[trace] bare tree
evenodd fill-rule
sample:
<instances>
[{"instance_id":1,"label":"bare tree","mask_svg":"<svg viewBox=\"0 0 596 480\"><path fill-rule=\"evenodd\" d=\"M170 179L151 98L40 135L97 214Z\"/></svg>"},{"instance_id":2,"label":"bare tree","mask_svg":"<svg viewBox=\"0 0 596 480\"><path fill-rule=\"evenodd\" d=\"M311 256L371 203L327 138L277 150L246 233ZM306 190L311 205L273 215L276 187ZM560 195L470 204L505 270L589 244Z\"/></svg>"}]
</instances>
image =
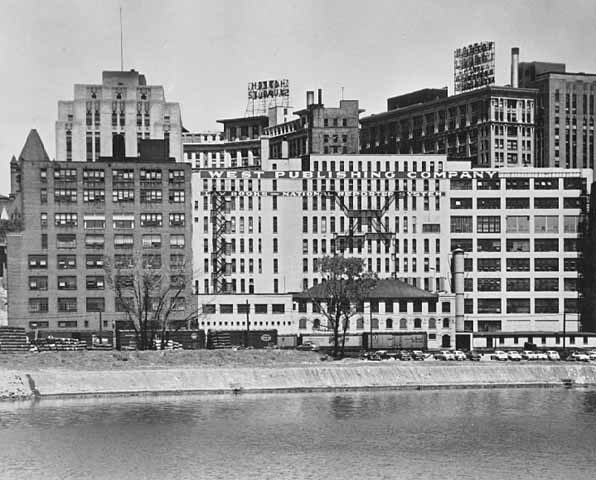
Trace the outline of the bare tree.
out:
<instances>
[{"instance_id":1,"label":"bare tree","mask_svg":"<svg viewBox=\"0 0 596 480\"><path fill-rule=\"evenodd\" d=\"M105 257L104 262L107 286L114 292L119 311L123 312L135 332L137 348L144 350L153 348L158 332L161 340L161 348L164 349L166 329L182 325L186 326L197 316L195 308L191 308L190 298L192 277L186 261L164 265L159 254L147 254L137 252L130 254L118 255L113 258Z\"/></svg>"},{"instance_id":2,"label":"bare tree","mask_svg":"<svg viewBox=\"0 0 596 480\"><path fill-rule=\"evenodd\" d=\"M319 271L322 277L322 283L309 290L309 295L327 321L327 325L322 327L331 332L333 336L333 356L341 358L344 354L346 337L349 326L350 318L358 312L358 306L362 304L376 284L376 276L372 273L364 272L364 260L360 258L348 258L338 255L319 258Z\"/></svg>"}]
</instances>

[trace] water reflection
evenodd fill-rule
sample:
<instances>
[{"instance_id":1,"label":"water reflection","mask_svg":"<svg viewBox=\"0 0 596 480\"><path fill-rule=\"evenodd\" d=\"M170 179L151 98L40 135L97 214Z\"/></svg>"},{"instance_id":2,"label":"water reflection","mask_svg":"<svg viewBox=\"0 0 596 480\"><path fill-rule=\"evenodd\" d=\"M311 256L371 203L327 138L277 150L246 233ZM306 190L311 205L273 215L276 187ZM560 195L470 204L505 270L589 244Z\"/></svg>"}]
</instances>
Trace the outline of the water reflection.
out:
<instances>
[{"instance_id":1,"label":"water reflection","mask_svg":"<svg viewBox=\"0 0 596 480\"><path fill-rule=\"evenodd\" d=\"M290 395L258 395L41 401L37 403L0 404L0 478L82 478L158 478L364 478L368 479L417 477L470 479L535 478L548 474L549 478L591 478L596 464L596 392L576 390L471 390Z\"/></svg>"}]
</instances>

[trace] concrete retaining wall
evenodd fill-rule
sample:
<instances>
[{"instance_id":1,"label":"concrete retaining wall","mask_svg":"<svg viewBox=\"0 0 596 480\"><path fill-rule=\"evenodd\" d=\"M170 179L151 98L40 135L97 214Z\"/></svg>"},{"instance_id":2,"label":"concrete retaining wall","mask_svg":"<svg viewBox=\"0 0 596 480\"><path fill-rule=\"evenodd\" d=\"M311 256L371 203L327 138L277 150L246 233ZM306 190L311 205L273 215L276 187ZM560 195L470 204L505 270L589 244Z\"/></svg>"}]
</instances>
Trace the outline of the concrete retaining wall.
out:
<instances>
[{"instance_id":1,"label":"concrete retaining wall","mask_svg":"<svg viewBox=\"0 0 596 480\"><path fill-rule=\"evenodd\" d=\"M329 365L281 368L204 368L109 371L92 371L44 370L32 372L0 371L0 398L51 397L188 393L223 393L354 390L365 389L386 389L548 386L571 384L581 386L596 385L596 365L566 364L451 364L447 365L425 364L402 365L393 364Z\"/></svg>"}]
</instances>

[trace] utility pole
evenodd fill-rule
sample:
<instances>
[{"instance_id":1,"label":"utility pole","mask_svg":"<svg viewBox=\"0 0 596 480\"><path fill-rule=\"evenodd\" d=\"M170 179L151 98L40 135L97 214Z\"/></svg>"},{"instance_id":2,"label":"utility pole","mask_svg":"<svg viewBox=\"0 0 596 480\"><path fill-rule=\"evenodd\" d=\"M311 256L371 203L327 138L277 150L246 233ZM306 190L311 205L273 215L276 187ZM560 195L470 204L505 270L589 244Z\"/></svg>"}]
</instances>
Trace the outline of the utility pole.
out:
<instances>
[{"instance_id":1,"label":"utility pole","mask_svg":"<svg viewBox=\"0 0 596 480\"><path fill-rule=\"evenodd\" d=\"M100 310L99 315L99 341L100 345L103 343L102 338L102 313Z\"/></svg>"},{"instance_id":2,"label":"utility pole","mask_svg":"<svg viewBox=\"0 0 596 480\"><path fill-rule=\"evenodd\" d=\"M563 315L563 350L567 349L566 348L566 313L564 310Z\"/></svg>"}]
</instances>

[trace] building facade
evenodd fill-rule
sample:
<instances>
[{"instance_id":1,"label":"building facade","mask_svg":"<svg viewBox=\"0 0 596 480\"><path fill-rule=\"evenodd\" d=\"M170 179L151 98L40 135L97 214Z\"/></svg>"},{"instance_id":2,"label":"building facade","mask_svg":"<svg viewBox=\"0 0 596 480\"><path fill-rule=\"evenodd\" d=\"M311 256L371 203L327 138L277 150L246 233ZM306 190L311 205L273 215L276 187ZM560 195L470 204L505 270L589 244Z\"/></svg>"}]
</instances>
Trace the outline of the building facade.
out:
<instances>
[{"instance_id":1,"label":"building facade","mask_svg":"<svg viewBox=\"0 0 596 480\"><path fill-rule=\"evenodd\" d=\"M121 71L103 71L101 84L78 84L74 86L74 100L58 102L58 119L56 123L56 161L98 161L102 157L110 158L114 156L112 136L118 134L124 137L125 156L134 157L139 155L138 144L140 139L161 139L166 141L166 157L172 157L177 161L182 161L181 135L182 131L180 107L178 103L166 102L163 86L147 85L145 76L133 70L127 72Z\"/></svg>"},{"instance_id":2,"label":"building facade","mask_svg":"<svg viewBox=\"0 0 596 480\"><path fill-rule=\"evenodd\" d=\"M474 167L495 168L525 166L532 166L534 158L534 139L536 90L506 87L488 86L448 97L445 90L428 89L388 99L388 111L361 119L361 152L367 154L445 154L449 159L469 160Z\"/></svg>"},{"instance_id":3,"label":"building facade","mask_svg":"<svg viewBox=\"0 0 596 480\"><path fill-rule=\"evenodd\" d=\"M596 74L576 73L567 72L564 64L537 62L521 62L518 69L520 86L538 89L536 116L536 167L585 168L593 169L596 156L594 145L595 134L594 127L595 114L594 109L596 90Z\"/></svg>"},{"instance_id":4,"label":"building facade","mask_svg":"<svg viewBox=\"0 0 596 480\"><path fill-rule=\"evenodd\" d=\"M156 269L168 275L170 281L185 285L170 315L172 321L185 323L193 309L191 283L192 271L192 233L190 196L191 170L189 165L165 158L158 162L153 156L147 159L142 156L122 161L72 162L50 161L36 131L31 131L18 160L11 161L11 179L14 204L22 220L22 230L7 235L8 263L8 325L51 332L88 331L112 327L112 321L126 319L124 311L117 300L114 288L110 288L106 267L110 266L125 278L141 261L144 269Z\"/></svg>"},{"instance_id":5,"label":"building facade","mask_svg":"<svg viewBox=\"0 0 596 480\"><path fill-rule=\"evenodd\" d=\"M592 181L592 170L520 168L474 169L469 161L448 161L444 155L311 155L306 163L303 158L261 159L261 169L195 169L193 173L194 259L195 285L200 305L225 303L228 295L244 299L267 295L286 295L307 290L320 281L319 257L337 253L365 258L365 268L383 278L395 278L431 293L452 292L452 251L460 247L465 253L465 313L463 330L471 332L533 330L562 330L564 321L569 332L579 330L577 281L580 256L578 243Z\"/></svg>"}]
</instances>

